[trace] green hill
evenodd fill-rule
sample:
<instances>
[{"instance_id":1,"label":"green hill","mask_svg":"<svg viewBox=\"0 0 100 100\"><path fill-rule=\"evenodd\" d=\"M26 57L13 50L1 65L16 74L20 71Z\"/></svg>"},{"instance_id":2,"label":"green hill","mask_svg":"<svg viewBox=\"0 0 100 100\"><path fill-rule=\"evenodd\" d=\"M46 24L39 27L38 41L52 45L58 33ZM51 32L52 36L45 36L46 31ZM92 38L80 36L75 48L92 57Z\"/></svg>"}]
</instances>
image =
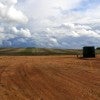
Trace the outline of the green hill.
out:
<instances>
[{"instance_id":1,"label":"green hill","mask_svg":"<svg viewBox=\"0 0 100 100\"><path fill-rule=\"evenodd\" d=\"M25 56L32 55L73 55L80 54L81 55L82 54L82 50L74 49L55 49L41 48L0 48L0 55L14 55L18 56L16 55L20 56L24 56L25 54ZM99 54L100 54L100 50L96 50L96 53Z\"/></svg>"}]
</instances>

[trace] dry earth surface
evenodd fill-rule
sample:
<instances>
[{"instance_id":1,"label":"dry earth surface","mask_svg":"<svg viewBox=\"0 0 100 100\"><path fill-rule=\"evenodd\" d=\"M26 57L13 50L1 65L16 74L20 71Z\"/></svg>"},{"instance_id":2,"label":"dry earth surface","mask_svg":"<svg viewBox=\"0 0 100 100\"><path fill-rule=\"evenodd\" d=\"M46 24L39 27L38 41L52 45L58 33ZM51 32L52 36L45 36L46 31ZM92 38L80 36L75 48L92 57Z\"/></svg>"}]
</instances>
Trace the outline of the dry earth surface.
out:
<instances>
[{"instance_id":1,"label":"dry earth surface","mask_svg":"<svg viewBox=\"0 0 100 100\"><path fill-rule=\"evenodd\" d=\"M94 59L79 59L74 56L0 56L0 100L100 100L100 55L99 55Z\"/></svg>"}]
</instances>

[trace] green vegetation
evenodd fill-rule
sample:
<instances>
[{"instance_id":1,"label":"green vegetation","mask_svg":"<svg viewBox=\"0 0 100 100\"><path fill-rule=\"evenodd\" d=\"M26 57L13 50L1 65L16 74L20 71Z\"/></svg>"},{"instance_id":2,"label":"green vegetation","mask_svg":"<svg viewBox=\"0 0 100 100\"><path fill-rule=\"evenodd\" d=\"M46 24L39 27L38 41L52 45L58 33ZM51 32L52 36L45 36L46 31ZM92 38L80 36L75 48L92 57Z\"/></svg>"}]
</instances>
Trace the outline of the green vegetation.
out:
<instances>
[{"instance_id":1,"label":"green vegetation","mask_svg":"<svg viewBox=\"0 0 100 100\"><path fill-rule=\"evenodd\" d=\"M39 48L0 48L0 55L11 55L22 56L26 55L24 56L38 55L82 55L82 50L80 49L53 49ZM100 50L96 50L96 54L100 54Z\"/></svg>"},{"instance_id":2,"label":"green vegetation","mask_svg":"<svg viewBox=\"0 0 100 100\"><path fill-rule=\"evenodd\" d=\"M97 51L96 49L96 54L100 54L100 49L98 49Z\"/></svg>"}]
</instances>

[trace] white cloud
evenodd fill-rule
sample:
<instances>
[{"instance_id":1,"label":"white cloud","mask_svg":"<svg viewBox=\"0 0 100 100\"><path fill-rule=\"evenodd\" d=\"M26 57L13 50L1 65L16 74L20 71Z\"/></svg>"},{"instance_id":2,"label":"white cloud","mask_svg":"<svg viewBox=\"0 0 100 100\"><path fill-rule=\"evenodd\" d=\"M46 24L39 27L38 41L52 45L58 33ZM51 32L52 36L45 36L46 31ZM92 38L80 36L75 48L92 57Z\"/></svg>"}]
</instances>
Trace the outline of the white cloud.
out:
<instances>
[{"instance_id":1,"label":"white cloud","mask_svg":"<svg viewBox=\"0 0 100 100\"><path fill-rule=\"evenodd\" d=\"M31 37L31 34L29 29L24 29L22 28L18 30L16 27L12 27L12 31L14 35L15 34L21 37L29 37L27 38Z\"/></svg>"},{"instance_id":2,"label":"white cloud","mask_svg":"<svg viewBox=\"0 0 100 100\"><path fill-rule=\"evenodd\" d=\"M9 21L13 22L12 21L14 22L25 23L29 20L28 19L21 11L16 9L15 6L15 5L17 2L17 0L3 0L5 1L2 0L0 3L0 19Z\"/></svg>"},{"instance_id":3,"label":"white cloud","mask_svg":"<svg viewBox=\"0 0 100 100\"><path fill-rule=\"evenodd\" d=\"M67 0L27 0L23 3L21 4L24 4L25 8L24 9L28 12L30 12L30 9L32 9L32 13L30 14L32 18L33 17L35 19L39 18L39 19L43 18L42 19L45 17L52 16L56 16L60 14L59 11L62 10L69 10L74 8L78 6L81 2L82 1L84 0L73 0L75 1Z\"/></svg>"},{"instance_id":4,"label":"white cloud","mask_svg":"<svg viewBox=\"0 0 100 100\"><path fill-rule=\"evenodd\" d=\"M1 2L5 4L10 6L16 4L17 2L17 0L0 0Z\"/></svg>"},{"instance_id":5,"label":"white cloud","mask_svg":"<svg viewBox=\"0 0 100 100\"><path fill-rule=\"evenodd\" d=\"M4 27L0 27L0 33L3 33L4 31Z\"/></svg>"},{"instance_id":6,"label":"white cloud","mask_svg":"<svg viewBox=\"0 0 100 100\"><path fill-rule=\"evenodd\" d=\"M20 23L24 23L28 21L27 17L19 10L16 10L13 6L11 7L10 7L7 13L7 18L13 21L19 22Z\"/></svg>"},{"instance_id":7,"label":"white cloud","mask_svg":"<svg viewBox=\"0 0 100 100\"><path fill-rule=\"evenodd\" d=\"M27 29L21 28L19 29L15 27L6 27L5 29L2 27L0 27L0 45L4 45L3 43L6 43L5 45L8 44L10 46L13 42L14 41L10 41L14 39L16 42L16 40L18 41L22 41L21 42L23 41L21 40L26 41L27 38L31 38L31 34L29 29L25 28ZM17 37L19 39L17 40ZM7 43L5 42L9 42ZM15 45L17 45L16 43ZM8 30L9 30L9 31L8 32Z\"/></svg>"},{"instance_id":8,"label":"white cloud","mask_svg":"<svg viewBox=\"0 0 100 100\"><path fill-rule=\"evenodd\" d=\"M51 43L56 44L57 46L58 42L56 38L55 38L50 38Z\"/></svg>"},{"instance_id":9,"label":"white cloud","mask_svg":"<svg viewBox=\"0 0 100 100\"><path fill-rule=\"evenodd\" d=\"M67 48L74 47L79 47L87 44L88 45L96 45L96 46L100 45L100 15L99 11L100 7L100 4L94 3L89 2L89 0L72 0L74 1L68 0L17 0L0 0L0 20L1 22L0 27L4 27L0 29L0 34L2 42L7 40L7 41L11 42L13 46L15 45L19 46L19 44L23 46L25 44L27 47L26 43L27 44L31 46L46 47L55 47L64 48L69 47ZM88 4L82 5L86 2L90 3Z\"/></svg>"},{"instance_id":10,"label":"white cloud","mask_svg":"<svg viewBox=\"0 0 100 100\"><path fill-rule=\"evenodd\" d=\"M47 28L46 31L46 32L50 34L50 36L53 35L51 36L60 37L66 37L64 36L68 37L66 36L80 37L82 36L93 37L99 38L100 36L99 31L93 30L92 27L91 27L87 25L83 25L71 23L64 23L63 25L63 22L60 26L54 27L50 29L51 28Z\"/></svg>"}]
</instances>

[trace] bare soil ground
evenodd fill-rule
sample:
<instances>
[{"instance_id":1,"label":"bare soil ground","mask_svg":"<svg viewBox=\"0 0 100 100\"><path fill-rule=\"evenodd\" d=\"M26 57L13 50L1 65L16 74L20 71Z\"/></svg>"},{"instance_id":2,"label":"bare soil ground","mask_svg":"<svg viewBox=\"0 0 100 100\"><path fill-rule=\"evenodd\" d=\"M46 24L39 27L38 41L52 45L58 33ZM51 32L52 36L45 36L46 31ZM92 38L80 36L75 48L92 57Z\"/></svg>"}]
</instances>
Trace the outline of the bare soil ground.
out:
<instances>
[{"instance_id":1,"label":"bare soil ground","mask_svg":"<svg viewBox=\"0 0 100 100\"><path fill-rule=\"evenodd\" d=\"M0 100L100 100L100 55L98 55L97 58L93 59L79 59L73 56L0 56Z\"/></svg>"}]
</instances>

